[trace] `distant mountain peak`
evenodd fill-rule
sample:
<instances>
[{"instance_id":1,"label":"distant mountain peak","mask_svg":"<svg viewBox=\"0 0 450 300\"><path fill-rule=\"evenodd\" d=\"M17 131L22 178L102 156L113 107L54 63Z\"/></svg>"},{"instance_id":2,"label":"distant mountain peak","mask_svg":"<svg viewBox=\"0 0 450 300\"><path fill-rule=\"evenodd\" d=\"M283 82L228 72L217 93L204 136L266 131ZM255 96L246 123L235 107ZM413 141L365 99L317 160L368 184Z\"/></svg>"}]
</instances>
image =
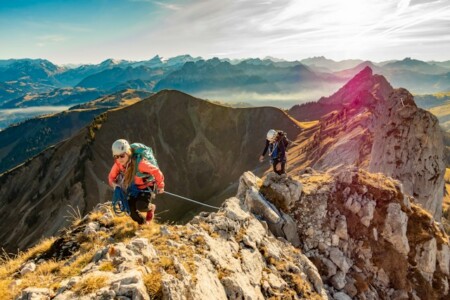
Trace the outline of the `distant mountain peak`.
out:
<instances>
[{"instance_id":1,"label":"distant mountain peak","mask_svg":"<svg viewBox=\"0 0 450 300\"><path fill-rule=\"evenodd\" d=\"M368 78L372 77L373 73L372 68L368 66L366 66L363 70L358 73L354 78L355 80L359 80Z\"/></svg>"},{"instance_id":2,"label":"distant mountain peak","mask_svg":"<svg viewBox=\"0 0 450 300\"><path fill-rule=\"evenodd\" d=\"M164 64L165 63L170 66L173 65L181 64L189 62L194 62L198 61L202 59L201 57L197 57L195 58L188 54L184 54L186 55L181 55L169 58L170 59L164 60Z\"/></svg>"},{"instance_id":3,"label":"distant mountain peak","mask_svg":"<svg viewBox=\"0 0 450 300\"><path fill-rule=\"evenodd\" d=\"M156 55L148 61L152 62L157 61L159 62L162 62L162 59L158 54Z\"/></svg>"},{"instance_id":4,"label":"distant mountain peak","mask_svg":"<svg viewBox=\"0 0 450 300\"><path fill-rule=\"evenodd\" d=\"M273 62L284 62L287 60L276 58L277 57L267 56L262 59L264 60L269 60Z\"/></svg>"},{"instance_id":5,"label":"distant mountain peak","mask_svg":"<svg viewBox=\"0 0 450 300\"><path fill-rule=\"evenodd\" d=\"M105 66L118 65L126 61L122 60L110 58L108 59L107 59L100 63L100 66Z\"/></svg>"}]
</instances>

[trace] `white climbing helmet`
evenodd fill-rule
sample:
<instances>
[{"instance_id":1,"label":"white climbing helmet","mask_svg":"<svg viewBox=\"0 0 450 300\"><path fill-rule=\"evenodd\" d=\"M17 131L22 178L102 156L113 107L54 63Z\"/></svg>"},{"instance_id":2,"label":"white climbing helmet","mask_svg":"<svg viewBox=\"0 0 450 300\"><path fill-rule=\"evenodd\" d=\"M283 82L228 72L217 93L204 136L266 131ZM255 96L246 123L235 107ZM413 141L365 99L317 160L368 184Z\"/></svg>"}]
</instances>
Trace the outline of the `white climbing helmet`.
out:
<instances>
[{"instance_id":1,"label":"white climbing helmet","mask_svg":"<svg viewBox=\"0 0 450 300\"><path fill-rule=\"evenodd\" d=\"M112 151L113 155L120 155L124 153L129 153L131 148L127 140L123 139L118 139L120 140L116 140L112 145Z\"/></svg>"},{"instance_id":2,"label":"white climbing helmet","mask_svg":"<svg viewBox=\"0 0 450 300\"><path fill-rule=\"evenodd\" d=\"M277 131L273 129L270 129L267 133L267 141L268 139L271 143L272 142L276 139L277 133Z\"/></svg>"}]
</instances>

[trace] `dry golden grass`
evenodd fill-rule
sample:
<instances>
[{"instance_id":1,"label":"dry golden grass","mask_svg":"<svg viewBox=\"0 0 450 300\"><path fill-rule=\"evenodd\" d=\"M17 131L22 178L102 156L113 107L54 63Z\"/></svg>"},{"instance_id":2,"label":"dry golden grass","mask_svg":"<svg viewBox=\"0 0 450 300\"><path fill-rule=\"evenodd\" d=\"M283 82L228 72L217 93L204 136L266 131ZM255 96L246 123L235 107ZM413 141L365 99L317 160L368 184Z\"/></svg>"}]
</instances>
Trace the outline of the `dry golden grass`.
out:
<instances>
[{"instance_id":1,"label":"dry golden grass","mask_svg":"<svg viewBox=\"0 0 450 300\"><path fill-rule=\"evenodd\" d=\"M446 169L445 178L445 186L443 202L443 208L442 206L443 212L442 218L441 220L445 230L448 235L450 235L450 169L448 168Z\"/></svg>"},{"instance_id":2,"label":"dry golden grass","mask_svg":"<svg viewBox=\"0 0 450 300\"><path fill-rule=\"evenodd\" d=\"M155 222L152 222L151 225L145 225L140 228L140 231L139 236L145 238L150 239L160 235L160 229L161 225Z\"/></svg>"},{"instance_id":3,"label":"dry golden grass","mask_svg":"<svg viewBox=\"0 0 450 300\"><path fill-rule=\"evenodd\" d=\"M114 226L111 235L116 241L126 242L130 240L131 238L135 236L136 229L137 231L139 227L136 222L130 220L130 217L126 216L115 216L112 221Z\"/></svg>"},{"instance_id":4,"label":"dry golden grass","mask_svg":"<svg viewBox=\"0 0 450 300\"><path fill-rule=\"evenodd\" d=\"M17 271L19 267L23 264L24 260L20 257L14 258L5 257L4 259L3 257L0 266L0 280L5 279L6 279L12 275L10 274L12 274Z\"/></svg>"},{"instance_id":5,"label":"dry golden grass","mask_svg":"<svg viewBox=\"0 0 450 300\"><path fill-rule=\"evenodd\" d=\"M444 212L443 216L446 220L447 223L450 223L450 169L448 168L447 167L445 174L444 181L445 179L445 190L443 202L443 212ZM449 233L450 233L450 231L446 231Z\"/></svg>"},{"instance_id":6,"label":"dry golden grass","mask_svg":"<svg viewBox=\"0 0 450 300\"><path fill-rule=\"evenodd\" d=\"M323 299L320 295L313 291L313 290L310 284L302 278L300 274L293 274L289 273L289 275L285 276L284 277L285 280L291 288L293 288L297 294L303 295L304 300L305 299L309 299L316 300Z\"/></svg>"},{"instance_id":7,"label":"dry golden grass","mask_svg":"<svg viewBox=\"0 0 450 300\"><path fill-rule=\"evenodd\" d=\"M73 286L72 290L76 295L81 296L89 294L98 290L106 286L108 281L106 276L96 276L90 275L80 281Z\"/></svg>"},{"instance_id":8,"label":"dry golden grass","mask_svg":"<svg viewBox=\"0 0 450 300\"><path fill-rule=\"evenodd\" d=\"M77 256L73 262L64 266L60 269L59 273L62 278L66 278L78 275L80 274L82 269L90 262L91 262L94 255L97 250L97 249L94 248L85 253L81 253Z\"/></svg>"},{"instance_id":9,"label":"dry golden grass","mask_svg":"<svg viewBox=\"0 0 450 300\"><path fill-rule=\"evenodd\" d=\"M82 217L79 207L74 208L73 206L69 205L69 209L67 212L68 215L65 217L72 225L73 226L78 226L82 221Z\"/></svg>"},{"instance_id":10,"label":"dry golden grass","mask_svg":"<svg viewBox=\"0 0 450 300\"><path fill-rule=\"evenodd\" d=\"M89 220L92 221L99 221L102 217L104 214L100 211L94 211L89 214Z\"/></svg>"},{"instance_id":11,"label":"dry golden grass","mask_svg":"<svg viewBox=\"0 0 450 300\"><path fill-rule=\"evenodd\" d=\"M320 122L317 120L315 121L303 122L299 122L302 128L307 129L317 125Z\"/></svg>"},{"instance_id":12,"label":"dry golden grass","mask_svg":"<svg viewBox=\"0 0 450 300\"><path fill-rule=\"evenodd\" d=\"M112 272L116 271L116 267L111 263L113 262L107 261L100 263L99 270L101 271L108 272Z\"/></svg>"},{"instance_id":13,"label":"dry golden grass","mask_svg":"<svg viewBox=\"0 0 450 300\"><path fill-rule=\"evenodd\" d=\"M10 257L5 252L0 260L0 280L8 278L12 274L17 271L25 262L31 258L43 253L48 250L52 245L56 238L49 238L45 239L36 245L25 252L20 252L18 255Z\"/></svg>"},{"instance_id":14,"label":"dry golden grass","mask_svg":"<svg viewBox=\"0 0 450 300\"><path fill-rule=\"evenodd\" d=\"M25 252L23 256L21 258L25 261L29 259L45 252L50 249L56 239L57 238L52 237L48 238L41 241L35 246Z\"/></svg>"},{"instance_id":15,"label":"dry golden grass","mask_svg":"<svg viewBox=\"0 0 450 300\"><path fill-rule=\"evenodd\" d=\"M87 236L80 231L75 237L80 246L77 254L73 255L71 259L59 261L50 260L39 264L34 272L31 272L21 277L21 282L14 291L9 287L12 281L11 276L15 273L29 260L49 250L56 238L45 239L34 247L13 257L4 254L1 258L0 263L0 299L11 299L16 296L22 290L30 286L50 288L55 291L59 286L59 282L67 278L79 275L84 267L88 265L97 251L107 245L107 241L110 236L114 237L115 241L125 242L135 236L135 232L138 228L137 224L131 220L128 216L119 217L115 216L108 225L111 229L110 233L102 232L98 232L94 235ZM91 290L101 288L107 280L97 277L89 277L74 288L78 295L82 295L90 292ZM74 208L71 213L72 229L90 221L97 221L103 216L103 212L94 212L90 214L88 218L83 219ZM153 223L152 226L145 226L141 228L141 234L147 238L151 238L160 233L159 224ZM100 265L100 270L107 271L114 271L115 267L108 261Z\"/></svg>"},{"instance_id":16,"label":"dry golden grass","mask_svg":"<svg viewBox=\"0 0 450 300\"><path fill-rule=\"evenodd\" d=\"M157 267L156 265L152 265L150 273L146 274L143 276L144 284L150 297L150 299L158 299L162 298L162 276L160 271Z\"/></svg>"},{"instance_id":17,"label":"dry golden grass","mask_svg":"<svg viewBox=\"0 0 450 300\"><path fill-rule=\"evenodd\" d=\"M364 176L358 176L359 182L362 185L375 187L378 189L388 191L393 193L394 194L398 193L397 192L395 185L392 180L387 178L386 176L380 173L370 173L363 170L360 170L360 174Z\"/></svg>"},{"instance_id":18,"label":"dry golden grass","mask_svg":"<svg viewBox=\"0 0 450 300\"><path fill-rule=\"evenodd\" d=\"M13 299L13 296L15 292L14 290L10 288L10 283L11 285L12 281L11 279L0 279L0 299L5 299L5 300L9 299Z\"/></svg>"},{"instance_id":19,"label":"dry golden grass","mask_svg":"<svg viewBox=\"0 0 450 300\"><path fill-rule=\"evenodd\" d=\"M18 289L22 290L28 287L49 288L55 290L59 287L59 283L60 279L58 275L59 271L62 266L63 262L58 262L51 260L38 265L35 271L28 273L21 278L22 281L18 287Z\"/></svg>"},{"instance_id":20,"label":"dry golden grass","mask_svg":"<svg viewBox=\"0 0 450 300\"><path fill-rule=\"evenodd\" d=\"M124 105L128 106L136 103L142 100L139 98L131 98L129 99L123 100L122 99L121 104Z\"/></svg>"},{"instance_id":21,"label":"dry golden grass","mask_svg":"<svg viewBox=\"0 0 450 300\"><path fill-rule=\"evenodd\" d=\"M168 269L172 268L174 264L173 258L168 256L162 256L159 258L159 262L161 266L162 267L167 270Z\"/></svg>"}]
</instances>

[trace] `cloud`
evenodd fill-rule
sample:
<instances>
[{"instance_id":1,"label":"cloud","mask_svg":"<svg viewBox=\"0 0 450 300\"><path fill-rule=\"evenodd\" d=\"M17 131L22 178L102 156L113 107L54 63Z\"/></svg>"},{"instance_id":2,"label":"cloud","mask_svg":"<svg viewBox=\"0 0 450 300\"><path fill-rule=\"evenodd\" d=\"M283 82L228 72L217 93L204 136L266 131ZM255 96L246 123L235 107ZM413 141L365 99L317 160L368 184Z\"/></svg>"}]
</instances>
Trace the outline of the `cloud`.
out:
<instances>
[{"instance_id":1,"label":"cloud","mask_svg":"<svg viewBox=\"0 0 450 300\"><path fill-rule=\"evenodd\" d=\"M134 2L142 2L153 3L158 5L163 8L176 11L181 9L181 6L171 3L166 3L158 1L152 0L129 0L127 1Z\"/></svg>"},{"instance_id":2,"label":"cloud","mask_svg":"<svg viewBox=\"0 0 450 300\"><path fill-rule=\"evenodd\" d=\"M35 44L40 48L46 47L49 44L53 44L60 43L64 42L68 40L68 38L62 35L58 35L54 34L56 35L47 35L37 36L36 39L38 42Z\"/></svg>"},{"instance_id":3,"label":"cloud","mask_svg":"<svg viewBox=\"0 0 450 300\"><path fill-rule=\"evenodd\" d=\"M158 29L146 34L146 39L150 41L153 48L162 53L174 54L176 48L183 47L183 51L198 55L232 55L231 58L273 55L280 55L284 58L295 59L313 55L323 55L343 58L364 55L365 49L376 48L381 54L385 48L391 50L386 56L393 54L391 46L406 35L412 44L415 37L418 44L425 37L425 33L439 32L444 38L448 35L442 28L450 28L450 3L446 0L429 1L399 0L380 1L376 0L350 0L342 1L322 0L308 1L286 0L271 1L267 0L194 0L164 18ZM424 53L430 52L428 47Z\"/></svg>"},{"instance_id":4,"label":"cloud","mask_svg":"<svg viewBox=\"0 0 450 300\"><path fill-rule=\"evenodd\" d=\"M160 2L158 1L154 1L156 4L164 8L172 10L180 10L181 8L180 6L173 4Z\"/></svg>"},{"instance_id":5,"label":"cloud","mask_svg":"<svg viewBox=\"0 0 450 300\"><path fill-rule=\"evenodd\" d=\"M44 35L42 36L38 36L36 39L42 42L50 42L54 43L66 41L67 39L68 38L62 35Z\"/></svg>"},{"instance_id":6,"label":"cloud","mask_svg":"<svg viewBox=\"0 0 450 300\"><path fill-rule=\"evenodd\" d=\"M434 2L439 2L443 0L410 0L410 5L424 4Z\"/></svg>"}]
</instances>

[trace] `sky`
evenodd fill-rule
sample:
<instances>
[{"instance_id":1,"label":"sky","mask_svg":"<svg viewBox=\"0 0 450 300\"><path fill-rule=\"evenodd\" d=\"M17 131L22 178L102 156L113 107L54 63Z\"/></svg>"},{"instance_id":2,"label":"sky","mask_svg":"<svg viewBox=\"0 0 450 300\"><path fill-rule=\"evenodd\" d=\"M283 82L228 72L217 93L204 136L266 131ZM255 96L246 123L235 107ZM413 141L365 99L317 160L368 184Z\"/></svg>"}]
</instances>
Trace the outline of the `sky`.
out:
<instances>
[{"instance_id":1,"label":"sky","mask_svg":"<svg viewBox=\"0 0 450 300\"><path fill-rule=\"evenodd\" d=\"M166 58L186 54L208 58L216 57L225 58L274 57L289 60L300 60L308 57L323 56L336 60L351 59L365 59L377 62L408 57L424 60L450 61L450 0L167 0L14 0L0 0L0 59L19 58L43 58L57 64L98 63L109 58L138 61L147 60L156 55Z\"/></svg>"}]
</instances>

